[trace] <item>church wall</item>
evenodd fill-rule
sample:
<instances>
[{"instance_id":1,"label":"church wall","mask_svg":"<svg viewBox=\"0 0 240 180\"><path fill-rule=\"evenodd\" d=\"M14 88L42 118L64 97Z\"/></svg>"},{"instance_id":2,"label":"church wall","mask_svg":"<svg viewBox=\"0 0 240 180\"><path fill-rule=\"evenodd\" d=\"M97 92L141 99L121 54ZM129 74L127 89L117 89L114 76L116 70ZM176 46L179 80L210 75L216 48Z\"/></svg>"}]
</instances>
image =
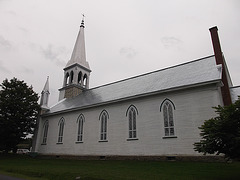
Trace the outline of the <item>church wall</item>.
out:
<instances>
[{"instance_id":1,"label":"church wall","mask_svg":"<svg viewBox=\"0 0 240 180\"><path fill-rule=\"evenodd\" d=\"M203 124L204 121L216 115L212 107L221 104L219 91L215 85L201 87L166 93L140 98L125 101L76 111L42 118L42 124L45 120L49 120L49 126L46 146L39 143L38 153L46 154L57 154L80 155L155 155L201 155L193 150L193 143L200 140L198 127ZM175 104L174 116L175 138L164 138L164 123L163 114L160 110L160 104L167 98ZM137 118L137 140L128 141L128 117L126 117L126 111L130 105L134 105L137 109L138 113ZM105 109L109 116L107 124L107 142L99 142L100 138L100 126L99 115ZM83 143L76 143L77 135L77 119L80 114L84 114L85 120L83 130ZM64 116L65 122L63 137L63 144L57 144L58 134L59 129L58 122ZM38 136L38 142L42 141L42 134ZM40 126L40 133L42 133L42 125Z\"/></svg>"}]
</instances>

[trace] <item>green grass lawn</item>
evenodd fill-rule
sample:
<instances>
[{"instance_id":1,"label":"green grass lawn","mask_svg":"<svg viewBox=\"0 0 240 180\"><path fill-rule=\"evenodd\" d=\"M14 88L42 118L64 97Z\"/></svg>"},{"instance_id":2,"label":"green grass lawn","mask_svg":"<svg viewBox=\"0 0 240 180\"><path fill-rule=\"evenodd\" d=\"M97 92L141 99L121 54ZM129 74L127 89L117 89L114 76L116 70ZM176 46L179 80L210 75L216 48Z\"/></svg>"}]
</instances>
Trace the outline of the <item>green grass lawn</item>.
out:
<instances>
[{"instance_id":1,"label":"green grass lawn","mask_svg":"<svg viewBox=\"0 0 240 180\"><path fill-rule=\"evenodd\" d=\"M187 162L168 162L146 161L108 161L101 160L97 161L89 160L90 161L82 160L73 160L51 159L46 159L32 158L25 156L6 156L0 155L0 174L4 174L11 175L31 180L49 179L54 180L73 180L77 177L81 177L81 180L95 180L100 179L123 180L150 180L157 179L166 180L171 179L184 180L188 179L193 180L221 180L240 179L240 162L235 162L230 164L224 163Z\"/></svg>"}]
</instances>

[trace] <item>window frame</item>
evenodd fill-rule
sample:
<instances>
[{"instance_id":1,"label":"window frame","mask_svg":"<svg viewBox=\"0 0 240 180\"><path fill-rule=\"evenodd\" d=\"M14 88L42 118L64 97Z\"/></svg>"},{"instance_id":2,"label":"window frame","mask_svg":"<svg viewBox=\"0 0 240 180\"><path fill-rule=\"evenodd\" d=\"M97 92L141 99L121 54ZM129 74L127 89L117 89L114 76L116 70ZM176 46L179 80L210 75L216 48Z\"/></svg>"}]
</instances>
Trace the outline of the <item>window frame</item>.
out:
<instances>
[{"instance_id":1,"label":"window frame","mask_svg":"<svg viewBox=\"0 0 240 180\"><path fill-rule=\"evenodd\" d=\"M170 138L177 138L176 134L175 121L175 117L174 113L175 109L176 109L174 104L171 100L166 98L161 104L160 109L160 113L162 110L163 124L164 134L163 139Z\"/></svg>"},{"instance_id":2,"label":"window frame","mask_svg":"<svg viewBox=\"0 0 240 180\"><path fill-rule=\"evenodd\" d=\"M77 125L78 123L77 128L77 139L76 143L83 143L83 130L84 126L85 118L83 114L80 114L77 120Z\"/></svg>"},{"instance_id":3,"label":"window frame","mask_svg":"<svg viewBox=\"0 0 240 180\"><path fill-rule=\"evenodd\" d=\"M105 110L104 110L100 113L99 117L100 129L100 135L99 140L100 138L99 142L108 142L108 123L109 115L107 111Z\"/></svg>"},{"instance_id":4,"label":"window frame","mask_svg":"<svg viewBox=\"0 0 240 180\"><path fill-rule=\"evenodd\" d=\"M133 105L130 105L127 110L126 114L128 122L128 136L127 141L138 140L137 131L137 118L138 112L137 108Z\"/></svg>"},{"instance_id":5,"label":"window frame","mask_svg":"<svg viewBox=\"0 0 240 180\"><path fill-rule=\"evenodd\" d=\"M58 127L59 125L58 137L57 144L63 144L63 137L64 131L65 119L63 117L59 120Z\"/></svg>"},{"instance_id":6,"label":"window frame","mask_svg":"<svg viewBox=\"0 0 240 180\"><path fill-rule=\"evenodd\" d=\"M47 143L47 138L49 125L49 121L47 120L46 120L43 125L43 132L42 141L42 145L46 145Z\"/></svg>"}]
</instances>

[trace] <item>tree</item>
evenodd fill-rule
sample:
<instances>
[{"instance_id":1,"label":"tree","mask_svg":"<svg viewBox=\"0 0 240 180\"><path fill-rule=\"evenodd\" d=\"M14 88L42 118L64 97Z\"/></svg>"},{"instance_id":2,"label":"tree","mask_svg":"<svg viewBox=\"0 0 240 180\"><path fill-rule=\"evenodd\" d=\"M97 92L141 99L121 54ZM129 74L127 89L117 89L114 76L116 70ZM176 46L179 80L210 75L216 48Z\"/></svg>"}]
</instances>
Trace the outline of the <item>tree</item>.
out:
<instances>
[{"instance_id":1,"label":"tree","mask_svg":"<svg viewBox=\"0 0 240 180\"><path fill-rule=\"evenodd\" d=\"M37 118L40 107L37 101L39 97L33 90L32 86L28 87L26 83L17 79L18 78L14 78L8 81L8 79L4 80L2 84L0 84L1 89L0 92L0 150L5 150L7 153L10 149L16 151L17 144L29 134L32 134Z\"/></svg>"},{"instance_id":2,"label":"tree","mask_svg":"<svg viewBox=\"0 0 240 180\"><path fill-rule=\"evenodd\" d=\"M240 156L240 96L237 101L235 103L228 106L223 107L219 106L218 107L214 107L218 116L205 121L203 125L199 128L201 131L200 136L203 138L198 142L194 143L194 147L195 151L201 152L205 154L224 154L226 158L239 158Z\"/></svg>"}]
</instances>

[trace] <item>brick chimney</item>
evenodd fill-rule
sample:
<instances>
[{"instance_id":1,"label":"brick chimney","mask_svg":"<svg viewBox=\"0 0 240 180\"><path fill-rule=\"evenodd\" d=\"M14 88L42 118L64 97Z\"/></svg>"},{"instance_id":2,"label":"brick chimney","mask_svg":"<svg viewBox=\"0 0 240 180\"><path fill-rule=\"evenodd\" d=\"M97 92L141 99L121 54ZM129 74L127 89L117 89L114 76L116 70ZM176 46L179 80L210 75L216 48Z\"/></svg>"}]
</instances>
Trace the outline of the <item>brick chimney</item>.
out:
<instances>
[{"instance_id":1,"label":"brick chimney","mask_svg":"<svg viewBox=\"0 0 240 180\"><path fill-rule=\"evenodd\" d=\"M232 104L231 96L228 82L227 78L225 62L223 56L223 55L220 44L218 33L218 29L216 26L209 29L211 34L212 41L215 57L216 63L217 65L220 64L222 65L222 77L223 87L222 85L221 90L224 106L226 106Z\"/></svg>"}]
</instances>

